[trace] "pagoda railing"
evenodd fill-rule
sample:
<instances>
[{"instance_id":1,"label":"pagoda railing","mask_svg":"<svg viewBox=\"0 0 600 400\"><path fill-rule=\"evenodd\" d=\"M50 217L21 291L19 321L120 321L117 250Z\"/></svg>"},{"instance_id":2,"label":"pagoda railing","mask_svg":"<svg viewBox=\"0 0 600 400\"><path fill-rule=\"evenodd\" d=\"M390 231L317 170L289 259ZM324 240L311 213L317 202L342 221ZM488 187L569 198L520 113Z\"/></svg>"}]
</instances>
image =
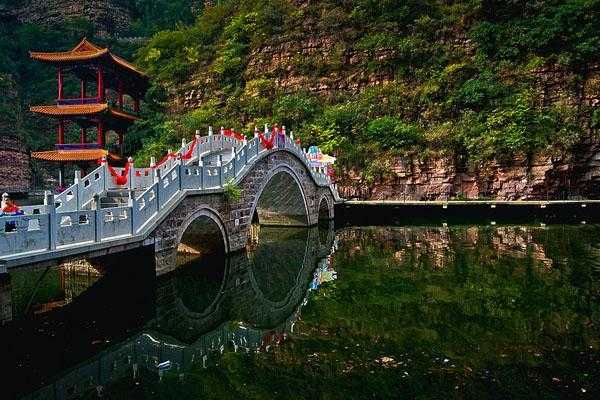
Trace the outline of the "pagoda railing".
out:
<instances>
[{"instance_id":1,"label":"pagoda railing","mask_svg":"<svg viewBox=\"0 0 600 400\"><path fill-rule=\"evenodd\" d=\"M81 150L100 149L101 147L99 144L95 143L68 143L66 144L55 144L55 149L60 150Z\"/></svg>"},{"instance_id":2,"label":"pagoda railing","mask_svg":"<svg viewBox=\"0 0 600 400\"><path fill-rule=\"evenodd\" d=\"M336 189L323 169L311 168L306 152L288 136L272 149L265 148L257 137L248 141L222 135L211 135L203 137L197 135L194 143L183 144L178 153L149 168L128 168L126 183L118 185L105 162L83 178L76 174L75 183L57 196L46 193L43 205L23 207L24 215L0 216L0 260L77 247L87 248L91 245L124 238L142 237L153 229L161 217L168 213L171 206L183 199L188 191L200 192L204 190L222 190L228 182L239 183L254 163L268 153L283 150L295 154L307 167L317 185L330 187L334 196L339 199ZM111 190L125 190L128 198L127 205L122 207L100 208L100 197ZM203 165L203 156L218 153L216 165ZM112 174L123 175L124 169L114 167ZM223 153L231 155L227 162L221 163Z\"/></svg>"},{"instance_id":3,"label":"pagoda railing","mask_svg":"<svg viewBox=\"0 0 600 400\"><path fill-rule=\"evenodd\" d=\"M59 105L80 105L97 104L101 103L100 99L97 97L88 97L84 98L70 98L56 99L56 104Z\"/></svg>"}]
</instances>

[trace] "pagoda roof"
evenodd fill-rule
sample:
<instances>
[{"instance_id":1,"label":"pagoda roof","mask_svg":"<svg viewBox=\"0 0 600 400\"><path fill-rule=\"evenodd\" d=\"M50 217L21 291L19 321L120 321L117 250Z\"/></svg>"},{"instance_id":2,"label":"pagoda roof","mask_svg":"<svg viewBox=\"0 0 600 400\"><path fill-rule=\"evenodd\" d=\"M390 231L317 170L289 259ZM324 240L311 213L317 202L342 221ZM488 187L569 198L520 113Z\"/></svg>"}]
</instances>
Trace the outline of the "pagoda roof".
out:
<instances>
[{"instance_id":1,"label":"pagoda roof","mask_svg":"<svg viewBox=\"0 0 600 400\"><path fill-rule=\"evenodd\" d=\"M110 52L109 48L103 48L96 45L84 38L80 43L75 46L72 50L60 52L30 52L30 57L43 62L54 63L69 63L99 59L105 60L110 63L134 73L142 77L147 77L147 75L132 64L120 57Z\"/></svg>"},{"instance_id":2,"label":"pagoda roof","mask_svg":"<svg viewBox=\"0 0 600 400\"><path fill-rule=\"evenodd\" d=\"M119 160L119 157L103 149L82 149L80 150L54 150L48 151L32 152L31 156L36 159L47 161L61 162L78 161L94 161L106 156L114 160Z\"/></svg>"},{"instance_id":3,"label":"pagoda roof","mask_svg":"<svg viewBox=\"0 0 600 400\"><path fill-rule=\"evenodd\" d=\"M132 122L138 119L138 117L124 111L111 107L106 103L95 103L91 104L61 105L49 105L31 106L30 111L49 116L56 117L71 117L96 115L105 113L116 118L127 120Z\"/></svg>"},{"instance_id":4,"label":"pagoda roof","mask_svg":"<svg viewBox=\"0 0 600 400\"><path fill-rule=\"evenodd\" d=\"M31 106L30 111L46 115L55 116L67 116L90 115L96 114L104 112L109 108L107 103L96 103L94 104L72 105L49 105Z\"/></svg>"}]
</instances>

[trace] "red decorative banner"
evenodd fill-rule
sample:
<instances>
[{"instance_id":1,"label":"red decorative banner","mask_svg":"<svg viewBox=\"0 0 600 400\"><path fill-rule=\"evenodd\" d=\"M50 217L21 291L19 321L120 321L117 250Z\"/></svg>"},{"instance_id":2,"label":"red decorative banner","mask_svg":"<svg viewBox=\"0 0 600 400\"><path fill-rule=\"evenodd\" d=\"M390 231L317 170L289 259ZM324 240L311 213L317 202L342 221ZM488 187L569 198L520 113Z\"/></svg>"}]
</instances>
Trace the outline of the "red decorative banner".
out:
<instances>
[{"instance_id":1,"label":"red decorative banner","mask_svg":"<svg viewBox=\"0 0 600 400\"><path fill-rule=\"evenodd\" d=\"M223 131L223 135L228 137L232 137L236 139L241 141L245 139L245 135L242 134L234 131L235 130L229 129Z\"/></svg>"},{"instance_id":2,"label":"red decorative banner","mask_svg":"<svg viewBox=\"0 0 600 400\"><path fill-rule=\"evenodd\" d=\"M259 133L259 139L264 148L268 150L272 149L274 146L276 135L273 131L269 138L265 138L264 134L263 133Z\"/></svg>"},{"instance_id":3,"label":"red decorative banner","mask_svg":"<svg viewBox=\"0 0 600 400\"><path fill-rule=\"evenodd\" d=\"M197 143L197 139L194 139L194 140L191 145L187 152L182 154L181 157L183 159L187 160L191 158L195 149Z\"/></svg>"},{"instance_id":4,"label":"red decorative banner","mask_svg":"<svg viewBox=\"0 0 600 400\"><path fill-rule=\"evenodd\" d=\"M128 181L128 176L130 168L131 163L127 162L124 169L120 174L112 167L107 163L107 167L109 172L113 178L114 181L116 185L126 185Z\"/></svg>"}]
</instances>

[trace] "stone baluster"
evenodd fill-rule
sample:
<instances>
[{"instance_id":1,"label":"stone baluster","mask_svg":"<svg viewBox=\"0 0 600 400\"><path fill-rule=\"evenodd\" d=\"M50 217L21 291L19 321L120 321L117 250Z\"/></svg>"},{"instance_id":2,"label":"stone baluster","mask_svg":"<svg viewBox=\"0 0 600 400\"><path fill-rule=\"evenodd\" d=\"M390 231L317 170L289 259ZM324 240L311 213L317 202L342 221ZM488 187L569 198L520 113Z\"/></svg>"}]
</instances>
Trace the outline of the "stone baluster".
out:
<instances>
[{"instance_id":1,"label":"stone baluster","mask_svg":"<svg viewBox=\"0 0 600 400\"><path fill-rule=\"evenodd\" d=\"M198 130L196 130L195 137L196 142L195 153L196 153L195 156L196 157L198 161L198 165L201 165L201 151L200 138L201 140L200 131Z\"/></svg>"},{"instance_id":2,"label":"stone baluster","mask_svg":"<svg viewBox=\"0 0 600 400\"><path fill-rule=\"evenodd\" d=\"M82 199L80 199L79 192L79 186L81 179L81 171L79 170L75 170L74 172L74 176L75 194L77 203L76 205L76 209L79 210L81 209L81 205Z\"/></svg>"},{"instance_id":3,"label":"stone baluster","mask_svg":"<svg viewBox=\"0 0 600 400\"><path fill-rule=\"evenodd\" d=\"M56 209L55 198L51 191L46 190L44 193L44 203L48 216L48 249L55 249L56 247L57 226L56 219Z\"/></svg>"},{"instance_id":4,"label":"stone baluster","mask_svg":"<svg viewBox=\"0 0 600 400\"><path fill-rule=\"evenodd\" d=\"M259 134L258 128L255 125L254 132L254 138L258 138Z\"/></svg>"},{"instance_id":5,"label":"stone baluster","mask_svg":"<svg viewBox=\"0 0 600 400\"><path fill-rule=\"evenodd\" d=\"M218 156L217 163L217 167L219 179L219 185L222 186L223 184L223 175L222 160L222 156L220 153Z\"/></svg>"},{"instance_id":6,"label":"stone baluster","mask_svg":"<svg viewBox=\"0 0 600 400\"><path fill-rule=\"evenodd\" d=\"M101 158L100 165L103 167L101 171L103 171L101 173L103 177L104 190L106 191L108 188L108 180L107 165L107 161L106 156L104 156Z\"/></svg>"},{"instance_id":7,"label":"stone baluster","mask_svg":"<svg viewBox=\"0 0 600 400\"><path fill-rule=\"evenodd\" d=\"M130 189L134 189L135 187L135 171L133 159L132 157L128 157L127 162L129 166L128 176L127 178L128 184L128 188Z\"/></svg>"}]
</instances>

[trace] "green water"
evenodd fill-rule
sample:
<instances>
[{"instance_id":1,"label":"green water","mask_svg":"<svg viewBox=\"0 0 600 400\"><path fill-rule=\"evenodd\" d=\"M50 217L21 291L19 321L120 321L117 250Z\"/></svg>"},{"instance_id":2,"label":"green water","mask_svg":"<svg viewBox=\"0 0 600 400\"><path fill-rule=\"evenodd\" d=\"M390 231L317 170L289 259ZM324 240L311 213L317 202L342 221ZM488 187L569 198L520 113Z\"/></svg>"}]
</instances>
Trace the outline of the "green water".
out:
<instances>
[{"instance_id":1,"label":"green water","mask_svg":"<svg viewBox=\"0 0 600 400\"><path fill-rule=\"evenodd\" d=\"M135 335L127 335L115 344L107 344L78 366L116 359L115 354L130 354L129 363L122 356L118 364L124 371L102 381L100 392L107 398L289 399L446 398L598 398L600 394L600 225L549 226L369 227L339 229L335 232L262 229L258 248L205 268L207 272L190 274L190 264L179 272L157 280L154 312ZM73 397L97 398L99 391L95 382L70 391ZM50 380L62 390L67 386L60 374ZM160 373L154 364L169 360L172 365ZM144 354L155 354L156 362L144 358ZM80 372L82 382L91 378ZM137 366L134 374L132 356Z\"/></svg>"}]
</instances>

